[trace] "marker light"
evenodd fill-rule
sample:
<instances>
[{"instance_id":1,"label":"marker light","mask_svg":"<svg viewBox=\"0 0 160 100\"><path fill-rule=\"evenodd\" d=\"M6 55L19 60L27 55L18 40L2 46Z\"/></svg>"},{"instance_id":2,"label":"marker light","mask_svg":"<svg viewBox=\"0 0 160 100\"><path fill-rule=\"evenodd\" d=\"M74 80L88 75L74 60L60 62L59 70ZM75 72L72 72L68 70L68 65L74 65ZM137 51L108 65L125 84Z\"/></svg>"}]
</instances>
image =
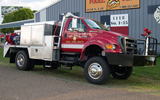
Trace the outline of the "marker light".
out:
<instances>
[{"instance_id":1,"label":"marker light","mask_svg":"<svg viewBox=\"0 0 160 100\"><path fill-rule=\"evenodd\" d=\"M112 44L107 44L105 45L106 49L112 50L116 50L116 45Z\"/></svg>"}]
</instances>

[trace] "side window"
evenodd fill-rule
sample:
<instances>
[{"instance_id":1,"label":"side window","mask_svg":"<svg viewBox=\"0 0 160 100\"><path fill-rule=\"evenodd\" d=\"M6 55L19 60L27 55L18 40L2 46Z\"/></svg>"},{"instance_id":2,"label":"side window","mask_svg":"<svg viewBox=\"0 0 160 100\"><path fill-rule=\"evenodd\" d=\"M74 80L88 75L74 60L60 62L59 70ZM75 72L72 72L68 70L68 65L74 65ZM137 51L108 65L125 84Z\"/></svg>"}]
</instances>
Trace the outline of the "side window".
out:
<instances>
[{"instance_id":1,"label":"side window","mask_svg":"<svg viewBox=\"0 0 160 100\"><path fill-rule=\"evenodd\" d=\"M71 19L68 26L68 31L71 27L72 29L72 19Z\"/></svg>"},{"instance_id":2,"label":"side window","mask_svg":"<svg viewBox=\"0 0 160 100\"><path fill-rule=\"evenodd\" d=\"M77 22L77 29L84 29L85 27L85 26L81 19L78 19Z\"/></svg>"}]
</instances>

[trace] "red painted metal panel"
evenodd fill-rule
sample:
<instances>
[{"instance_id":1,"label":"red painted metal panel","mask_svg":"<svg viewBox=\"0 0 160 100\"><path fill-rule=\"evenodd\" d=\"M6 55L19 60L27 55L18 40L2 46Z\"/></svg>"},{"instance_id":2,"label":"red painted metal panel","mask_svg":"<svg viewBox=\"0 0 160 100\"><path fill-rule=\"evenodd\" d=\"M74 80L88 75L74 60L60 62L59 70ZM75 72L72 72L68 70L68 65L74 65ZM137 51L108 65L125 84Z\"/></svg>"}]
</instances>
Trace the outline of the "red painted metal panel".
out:
<instances>
[{"instance_id":1,"label":"red painted metal panel","mask_svg":"<svg viewBox=\"0 0 160 100\"><path fill-rule=\"evenodd\" d=\"M127 35L128 35L129 27L128 26L124 26L122 27L112 27L110 28L112 32L113 31L119 33L121 33Z\"/></svg>"}]
</instances>

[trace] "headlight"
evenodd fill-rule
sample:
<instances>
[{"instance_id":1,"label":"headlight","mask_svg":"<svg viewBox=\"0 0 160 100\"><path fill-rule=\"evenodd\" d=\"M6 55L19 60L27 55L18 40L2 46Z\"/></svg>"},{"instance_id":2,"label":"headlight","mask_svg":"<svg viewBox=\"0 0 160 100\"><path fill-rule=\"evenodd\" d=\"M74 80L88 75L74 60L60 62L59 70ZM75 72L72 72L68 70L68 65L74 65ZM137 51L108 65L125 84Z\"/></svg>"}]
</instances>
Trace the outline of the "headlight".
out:
<instances>
[{"instance_id":1,"label":"headlight","mask_svg":"<svg viewBox=\"0 0 160 100\"><path fill-rule=\"evenodd\" d=\"M111 50L116 50L116 45L112 44L107 44L106 43L105 48Z\"/></svg>"}]
</instances>

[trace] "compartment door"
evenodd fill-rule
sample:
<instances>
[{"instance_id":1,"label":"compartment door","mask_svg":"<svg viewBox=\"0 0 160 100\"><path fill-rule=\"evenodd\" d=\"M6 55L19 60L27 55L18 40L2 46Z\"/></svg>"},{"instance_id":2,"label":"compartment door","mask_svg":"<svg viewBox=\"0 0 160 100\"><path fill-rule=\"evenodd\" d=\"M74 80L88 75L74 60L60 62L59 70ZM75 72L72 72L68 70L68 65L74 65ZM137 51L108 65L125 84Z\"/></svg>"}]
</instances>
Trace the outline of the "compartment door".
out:
<instances>
[{"instance_id":1,"label":"compartment door","mask_svg":"<svg viewBox=\"0 0 160 100\"><path fill-rule=\"evenodd\" d=\"M22 26L21 29L20 44L21 45L26 46L30 46L31 44L31 36L32 32L30 31L32 31L32 27L30 26Z\"/></svg>"},{"instance_id":2,"label":"compartment door","mask_svg":"<svg viewBox=\"0 0 160 100\"><path fill-rule=\"evenodd\" d=\"M43 59L46 60L52 60L52 56L53 46L53 37L51 36L45 36L45 39L43 53Z\"/></svg>"}]
</instances>

